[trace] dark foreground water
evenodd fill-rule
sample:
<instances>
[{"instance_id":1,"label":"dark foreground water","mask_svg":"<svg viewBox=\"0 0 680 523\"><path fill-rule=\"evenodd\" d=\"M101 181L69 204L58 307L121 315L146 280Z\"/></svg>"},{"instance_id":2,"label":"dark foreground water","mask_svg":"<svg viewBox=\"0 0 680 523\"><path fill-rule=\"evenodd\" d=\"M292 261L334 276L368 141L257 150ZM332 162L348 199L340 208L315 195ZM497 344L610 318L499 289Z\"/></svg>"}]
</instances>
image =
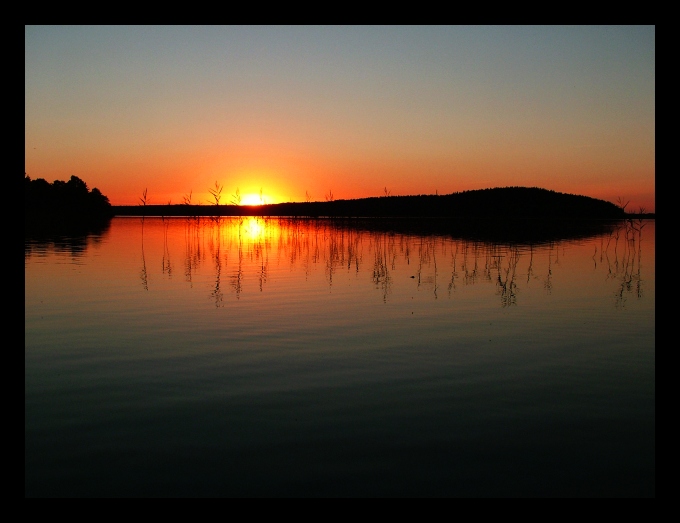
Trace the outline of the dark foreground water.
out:
<instances>
[{"instance_id":1,"label":"dark foreground water","mask_svg":"<svg viewBox=\"0 0 680 523\"><path fill-rule=\"evenodd\" d=\"M493 244L436 236L369 231L324 221L246 219L116 219L103 234L80 238L27 239L25 253L25 496L655 496L655 222L624 223L609 233L584 239L543 244Z\"/></svg>"}]
</instances>

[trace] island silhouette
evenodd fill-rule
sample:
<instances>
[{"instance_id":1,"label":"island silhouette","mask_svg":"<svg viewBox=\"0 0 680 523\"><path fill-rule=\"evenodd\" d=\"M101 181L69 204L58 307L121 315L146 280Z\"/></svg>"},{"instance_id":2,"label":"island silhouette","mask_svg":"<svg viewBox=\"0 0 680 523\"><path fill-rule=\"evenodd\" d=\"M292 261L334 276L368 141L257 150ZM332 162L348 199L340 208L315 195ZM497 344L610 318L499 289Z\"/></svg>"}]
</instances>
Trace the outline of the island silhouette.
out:
<instances>
[{"instance_id":1,"label":"island silhouette","mask_svg":"<svg viewBox=\"0 0 680 523\"><path fill-rule=\"evenodd\" d=\"M330 219L357 227L415 234L444 234L448 236L494 241L550 241L561 238L586 236L607 231L611 223L624 219L654 218L654 214L626 213L625 206L586 196L563 193L541 188L514 186L465 191L442 195L385 196L317 202L293 202L257 205L206 205L182 204L150 205L146 203L146 190L139 206L112 206L107 198L96 188L89 190L85 182L73 175L67 183L57 180L51 184L42 179L33 180L25 176L25 202L26 230L82 227L92 229L105 227L113 216L162 217L238 217L249 216L309 219Z\"/></svg>"},{"instance_id":2,"label":"island silhouette","mask_svg":"<svg viewBox=\"0 0 680 523\"><path fill-rule=\"evenodd\" d=\"M318 202L296 202L256 205L196 205L186 204L113 206L114 213L118 216L257 216L280 217L344 218L401 218L405 217L420 218L443 218L562 219L621 219L629 216L620 205L590 197L563 193L535 187L519 187L515 186L466 191L443 195L386 196Z\"/></svg>"}]
</instances>

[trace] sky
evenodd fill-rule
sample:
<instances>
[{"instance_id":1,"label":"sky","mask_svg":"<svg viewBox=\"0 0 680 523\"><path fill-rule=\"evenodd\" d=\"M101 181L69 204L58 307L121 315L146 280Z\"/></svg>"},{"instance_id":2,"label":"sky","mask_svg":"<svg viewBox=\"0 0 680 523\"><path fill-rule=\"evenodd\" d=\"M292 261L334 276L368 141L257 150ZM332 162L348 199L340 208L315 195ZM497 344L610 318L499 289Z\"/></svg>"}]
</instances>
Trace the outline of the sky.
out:
<instances>
[{"instance_id":1,"label":"sky","mask_svg":"<svg viewBox=\"0 0 680 523\"><path fill-rule=\"evenodd\" d=\"M230 203L238 188L242 203L323 200L332 193L334 200L385 195L440 194L493 187L529 186L629 203L627 210L655 210L655 26L647 26L125 26L25 26L25 171L32 179L67 180L74 175L102 191L114 205L137 205L145 190L150 204L182 203L190 194L192 203L215 203L208 189L222 186L221 203Z\"/></svg>"}]
</instances>

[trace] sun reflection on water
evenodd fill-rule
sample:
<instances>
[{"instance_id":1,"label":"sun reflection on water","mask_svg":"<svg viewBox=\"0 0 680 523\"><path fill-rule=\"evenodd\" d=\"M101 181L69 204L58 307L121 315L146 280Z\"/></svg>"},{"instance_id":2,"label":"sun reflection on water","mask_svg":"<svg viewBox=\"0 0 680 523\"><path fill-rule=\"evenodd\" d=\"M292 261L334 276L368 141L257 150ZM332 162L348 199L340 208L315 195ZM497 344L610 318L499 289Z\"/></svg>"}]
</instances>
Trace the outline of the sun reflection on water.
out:
<instances>
[{"instance_id":1,"label":"sun reflection on water","mask_svg":"<svg viewBox=\"0 0 680 523\"><path fill-rule=\"evenodd\" d=\"M243 225L243 229L247 236L250 241L257 241L263 239L265 235L265 226L263 222L260 218L254 217L249 217L244 220Z\"/></svg>"},{"instance_id":2,"label":"sun reflection on water","mask_svg":"<svg viewBox=\"0 0 680 523\"><path fill-rule=\"evenodd\" d=\"M653 290L654 224L623 222L611 231L587 238L528 245L472 241L437 235L417 235L351 226L332 220L244 217L193 217L172 219L114 220L116 252L136 251L141 264L134 268L145 292L157 290L161 280L172 281L180 274L191 289L198 283L209 286L211 298L219 308L228 300L225 290L237 299L253 292L279 292L277 271L285 270L287 284L299 286L315 279L330 292L372 292L384 303L410 299L417 294L435 299L450 299L468 292L471 285L486 284L503 308L527 305L539 299L537 294L566 296L583 287L588 295L603 291L614 298L616 307L628 307ZM38 244L27 243L27 264L33 254L44 256Z\"/></svg>"}]
</instances>

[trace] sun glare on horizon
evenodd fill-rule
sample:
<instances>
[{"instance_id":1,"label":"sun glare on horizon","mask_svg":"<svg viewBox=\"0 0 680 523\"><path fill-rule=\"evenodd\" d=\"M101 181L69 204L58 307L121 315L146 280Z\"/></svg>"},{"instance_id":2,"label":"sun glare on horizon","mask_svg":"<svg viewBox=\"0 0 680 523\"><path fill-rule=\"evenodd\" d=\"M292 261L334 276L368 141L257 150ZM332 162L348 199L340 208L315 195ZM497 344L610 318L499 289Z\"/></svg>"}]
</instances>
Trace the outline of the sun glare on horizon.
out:
<instances>
[{"instance_id":1,"label":"sun glare on horizon","mask_svg":"<svg viewBox=\"0 0 680 523\"><path fill-rule=\"evenodd\" d=\"M242 197L241 205L247 205L251 206L256 205L263 205L266 201L266 196L262 196L262 197L258 194L247 194Z\"/></svg>"},{"instance_id":2,"label":"sun glare on horizon","mask_svg":"<svg viewBox=\"0 0 680 523\"><path fill-rule=\"evenodd\" d=\"M256 194L254 193L246 193L241 198L240 205L251 206L256 206L277 203L278 201L277 199L269 195L261 193Z\"/></svg>"}]
</instances>

